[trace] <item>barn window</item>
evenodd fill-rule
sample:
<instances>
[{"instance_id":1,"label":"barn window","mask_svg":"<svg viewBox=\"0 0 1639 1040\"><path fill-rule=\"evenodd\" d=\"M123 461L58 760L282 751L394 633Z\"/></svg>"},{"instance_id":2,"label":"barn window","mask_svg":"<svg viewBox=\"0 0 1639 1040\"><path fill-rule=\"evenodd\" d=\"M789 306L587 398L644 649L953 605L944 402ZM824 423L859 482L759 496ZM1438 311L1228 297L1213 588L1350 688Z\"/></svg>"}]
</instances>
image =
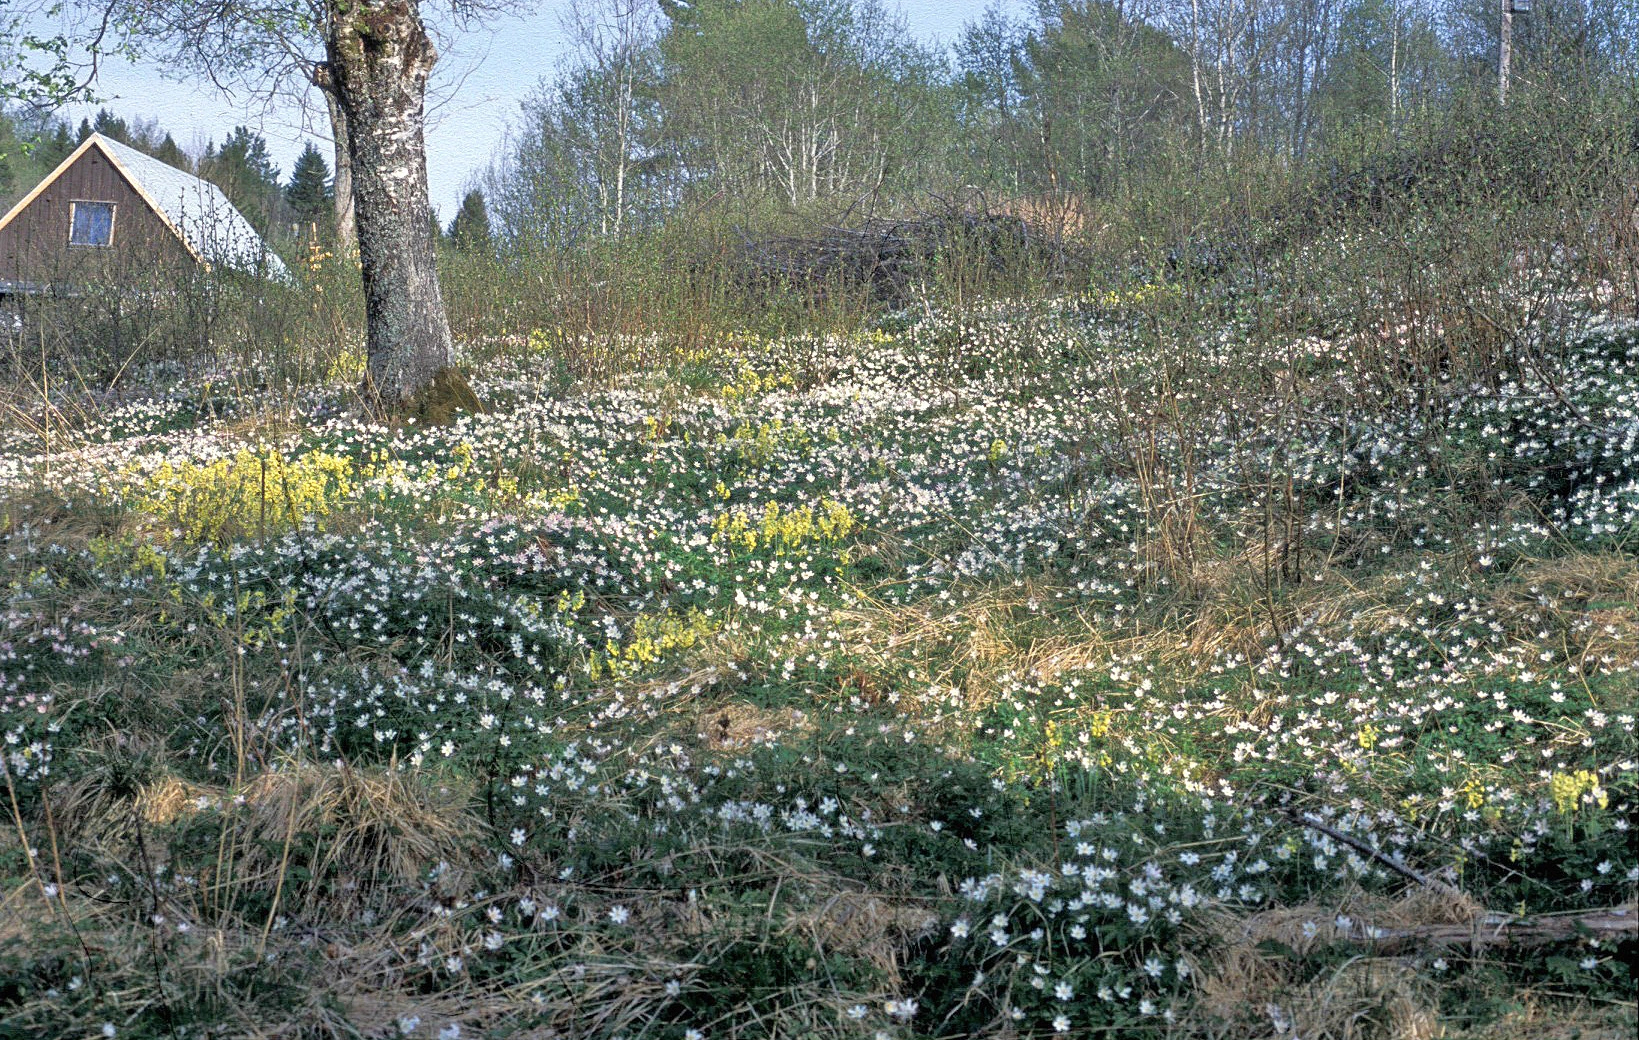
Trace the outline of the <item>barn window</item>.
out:
<instances>
[{"instance_id":1,"label":"barn window","mask_svg":"<svg viewBox=\"0 0 1639 1040\"><path fill-rule=\"evenodd\" d=\"M74 201L70 205L70 245L107 247L112 244L114 221L116 205L112 202Z\"/></svg>"}]
</instances>

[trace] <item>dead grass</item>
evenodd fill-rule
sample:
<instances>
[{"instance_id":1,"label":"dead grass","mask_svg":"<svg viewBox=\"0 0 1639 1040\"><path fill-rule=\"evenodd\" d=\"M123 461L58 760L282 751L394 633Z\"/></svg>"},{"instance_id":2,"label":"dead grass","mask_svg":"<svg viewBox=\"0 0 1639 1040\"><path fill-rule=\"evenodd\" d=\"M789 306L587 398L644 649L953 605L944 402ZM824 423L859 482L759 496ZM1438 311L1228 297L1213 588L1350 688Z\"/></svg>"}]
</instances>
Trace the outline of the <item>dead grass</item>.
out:
<instances>
[{"instance_id":1,"label":"dead grass","mask_svg":"<svg viewBox=\"0 0 1639 1040\"><path fill-rule=\"evenodd\" d=\"M411 1016L436 1026L456 1020L466 1029L491 1029L498 1035L540 1037L643 1035L662 1010L688 1008L687 990L722 961L740 961L770 947L810 946L815 960L837 954L863 959L896 986L910 946L936 933L939 916L916 901L864 890L858 881L748 847L695 849L696 858L742 854L780 880L765 907L734 898L745 876L721 873L721 886L702 887L700 899L683 899L673 891L626 892L621 901L631 912L632 942L567 920L555 934L566 944L559 954L534 963L528 974L466 979L435 994L425 993L407 959L383 954L383 950L346 950L336 964L336 992L350 1022L366 1036L396 1035L398 1020ZM744 994L747 1014L733 1022L701 1023L713 1035L751 1038L855 1036L841 1012L853 1003L882 999L880 993L860 994L817 978ZM551 898L564 903L601 896L570 883L551 887ZM666 983L680 980L686 994L677 1000L666 996ZM504 902L520 893L496 894Z\"/></svg>"},{"instance_id":2,"label":"dead grass","mask_svg":"<svg viewBox=\"0 0 1639 1040\"><path fill-rule=\"evenodd\" d=\"M889 899L877 894L840 888L816 901L812 909L796 914L784 925L783 934L799 933L811 939L817 955L838 952L861 958L883 975L889 989L901 988L902 953L912 944L931 938L940 931L940 917L922 904Z\"/></svg>"},{"instance_id":3,"label":"dead grass","mask_svg":"<svg viewBox=\"0 0 1639 1040\"><path fill-rule=\"evenodd\" d=\"M1205 918L1192 945L1209 952L1195 959L1198 1002L1184 1026L1184 1035L1230 1040L1248 1037L1318 1040L1626 1040L1636 1034L1633 1004L1594 1005L1583 1001L1557 1001L1549 992L1509 994L1525 1003L1497 1020L1466 1028L1441 1017L1438 1006L1438 980L1415 956L1357 955L1342 962L1305 970L1301 961L1357 931L1364 922L1389 930L1475 922L1484 911L1477 903L1413 886L1391 901L1357 892L1340 904L1280 907L1248 915L1222 913ZM1446 955L1464 957L1460 949Z\"/></svg>"},{"instance_id":4,"label":"dead grass","mask_svg":"<svg viewBox=\"0 0 1639 1040\"><path fill-rule=\"evenodd\" d=\"M696 716L694 737L699 743L717 749L737 749L772 743L783 736L813 731L813 723L801 712L792 708L770 709L738 700L731 700L723 703L705 706L706 710Z\"/></svg>"},{"instance_id":5,"label":"dead grass","mask_svg":"<svg viewBox=\"0 0 1639 1040\"><path fill-rule=\"evenodd\" d=\"M158 757L139 747L107 748L108 767L91 771L56 794L56 822L65 840L95 848L113 862L166 861L168 852L152 836L191 818L209 817L218 830L217 853L208 871L211 908L218 911L239 903L237 888L255 889L285 874L294 857L306 865L307 883L281 897L311 907L322 903L342 913L373 890L413 887L438 863L462 864L480 848L485 826L474 811L471 790L435 776L391 768L354 768L343 764L289 765L251 777L240 789L189 782L165 770ZM139 826L148 832L147 848L137 848Z\"/></svg>"},{"instance_id":6,"label":"dead grass","mask_svg":"<svg viewBox=\"0 0 1639 1040\"><path fill-rule=\"evenodd\" d=\"M967 710L980 710L990 704L994 691L1003 675L1031 675L1043 683L1065 672L1132 652L1138 645L1132 638L1105 635L1088 623L1080 632L1063 632L1063 625L1044 635L1035 617L1043 607L1053 604L1061 588L1038 577L1010 585L974 587L975 596L946 603L926 602L910 606L866 600L866 605L837 613L852 654L897 667L910 663L931 674L931 683L950 686L959 670Z\"/></svg>"},{"instance_id":7,"label":"dead grass","mask_svg":"<svg viewBox=\"0 0 1639 1040\"><path fill-rule=\"evenodd\" d=\"M436 862L459 862L471 853L485 827L471 810L471 791L443 779L391 768L362 769L341 765L291 767L260 775L248 784L243 794L250 812L246 835L254 838L252 847L265 848L291 834L334 833L323 845L314 875L345 874L342 887L413 884Z\"/></svg>"},{"instance_id":8,"label":"dead grass","mask_svg":"<svg viewBox=\"0 0 1639 1040\"><path fill-rule=\"evenodd\" d=\"M140 526L132 523L132 515L124 510L109 508L88 508L82 503L77 506L66 501L60 490L49 485L46 475L32 488L9 490L0 504L0 526L13 532L26 523L37 532L37 537L48 544L59 545L71 551L85 548L95 538L113 539L125 534L136 535L141 533Z\"/></svg>"},{"instance_id":9,"label":"dead grass","mask_svg":"<svg viewBox=\"0 0 1639 1040\"><path fill-rule=\"evenodd\" d=\"M1513 580L1498 590L1492 602L1499 615L1524 634L1549 633L1550 648L1576 663L1584 674L1602 670L1608 665L1639 666L1639 561L1632 556L1612 553L1569 553L1560 556L1527 560L1514 571Z\"/></svg>"},{"instance_id":10,"label":"dead grass","mask_svg":"<svg viewBox=\"0 0 1639 1040\"><path fill-rule=\"evenodd\" d=\"M1313 906L1281 907L1247 916L1216 914L1204 924L1199 943L1212 951L1198 965L1197 1005L1192 1011L1190 1031L1216 1040L1237 1037L1300 1037L1304 1040L1432 1040L1441 1035L1435 983L1403 958L1358 956L1309 974L1298 960L1345 935L1337 920L1343 910ZM1419 890L1397 904L1371 905L1361 899L1346 912L1384 921L1415 918L1423 922L1472 914L1472 909Z\"/></svg>"},{"instance_id":11,"label":"dead grass","mask_svg":"<svg viewBox=\"0 0 1639 1040\"><path fill-rule=\"evenodd\" d=\"M185 934L175 929L177 906L166 904L167 924L155 929L123 899L111 899L83 885L66 886L59 900L47 905L31 881L0 897L0 951L15 957L6 967L28 964L29 974L7 977L8 984L28 980L22 988L10 991L1 1022L10 1036L64 1036L46 1023L62 1023L63 998L51 989L76 977L93 983L100 990L104 1011L111 1001L131 1017L156 1018L155 986L163 996L158 1004L181 1017L208 1009L213 1019L209 1035L264 1040L357 1040L359 1033L339 1012L327 986L311 984L317 976L308 971L313 953L298 937L283 937L275 944L263 944L254 928L192 927ZM76 941L43 958L36 951L41 938L66 922L71 921ZM168 949L157 978L151 951L157 943Z\"/></svg>"},{"instance_id":12,"label":"dead grass","mask_svg":"<svg viewBox=\"0 0 1639 1040\"><path fill-rule=\"evenodd\" d=\"M1556 1000L1528 997L1523 1008L1483 1024L1465 1028L1453 1026L1441 1034L1441 1040L1630 1040L1639 1033L1639 1016L1633 1004L1600 1006L1578 1001Z\"/></svg>"}]
</instances>

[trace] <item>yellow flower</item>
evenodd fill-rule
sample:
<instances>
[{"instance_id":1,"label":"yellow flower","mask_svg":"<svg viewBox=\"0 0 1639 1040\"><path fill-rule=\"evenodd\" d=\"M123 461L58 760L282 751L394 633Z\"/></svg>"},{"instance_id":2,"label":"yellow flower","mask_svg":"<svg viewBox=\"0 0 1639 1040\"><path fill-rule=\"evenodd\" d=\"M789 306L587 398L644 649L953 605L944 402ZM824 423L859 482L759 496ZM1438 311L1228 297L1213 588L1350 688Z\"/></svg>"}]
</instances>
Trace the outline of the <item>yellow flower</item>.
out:
<instances>
[{"instance_id":1,"label":"yellow flower","mask_svg":"<svg viewBox=\"0 0 1639 1040\"><path fill-rule=\"evenodd\" d=\"M1556 772L1549 779L1550 795L1558 812L1564 815L1573 814L1590 796L1600 809L1608 808L1608 791L1600 786L1597 774L1589 770L1578 770L1570 772Z\"/></svg>"},{"instance_id":2,"label":"yellow flower","mask_svg":"<svg viewBox=\"0 0 1639 1040\"><path fill-rule=\"evenodd\" d=\"M308 520L320 520L332 514L342 503L356 498L365 479L389 473L397 464L365 466L323 450L310 451L289 459L273 451L244 449L231 456L204 462L165 462L138 483L133 495L135 510L172 523L188 541L222 541L253 534L279 533ZM157 561L145 558L139 562L152 569Z\"/></svg>"}]
</instances>

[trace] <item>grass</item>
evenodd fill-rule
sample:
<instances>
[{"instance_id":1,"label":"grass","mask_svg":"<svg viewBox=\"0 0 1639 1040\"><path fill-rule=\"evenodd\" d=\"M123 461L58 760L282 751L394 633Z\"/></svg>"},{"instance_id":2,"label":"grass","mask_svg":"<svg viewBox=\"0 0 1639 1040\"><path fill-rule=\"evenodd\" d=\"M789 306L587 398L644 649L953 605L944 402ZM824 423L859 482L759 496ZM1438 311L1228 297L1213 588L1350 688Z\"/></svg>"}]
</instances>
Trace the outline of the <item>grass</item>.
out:
<instances>
[{"instance_id":1,"label":"grass","mask_svg":"<svg viewBox=\"0 0 1639 1040\"><path fill-rule=\"evenodd\" d=\"M1532 919L1633 906L1639 499L1639 330L1569 292L1548 326L1532 286L1519 286L1520 337L1541 347L1492 369L1380 367L1347 321L1328 334L1272 332L1260 287L1157 286L1150 275L1130 289L895 316L875 329L823 336L579 337L574 372L542 364L552 331L483 339L467 357L484 413L387 428L355 417L350 376L292 387L249 369L210 406L176 365L127 371L125 401L8 399L0 464L0 703L9 825L1 843L0 1036L958 1037L962 1036L1359 1037L1626 1035L1633 1027L1632 936L1453 944L1439 937L1489 911Z\"/></svg>"}]
</instances>

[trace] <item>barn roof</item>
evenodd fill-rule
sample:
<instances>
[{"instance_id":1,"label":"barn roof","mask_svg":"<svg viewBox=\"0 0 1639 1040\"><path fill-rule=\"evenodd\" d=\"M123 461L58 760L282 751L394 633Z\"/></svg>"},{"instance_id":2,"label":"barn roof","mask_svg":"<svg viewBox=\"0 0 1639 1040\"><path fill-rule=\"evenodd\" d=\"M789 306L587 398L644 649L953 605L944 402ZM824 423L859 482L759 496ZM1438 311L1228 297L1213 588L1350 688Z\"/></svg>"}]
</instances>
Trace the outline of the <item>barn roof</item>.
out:
<instances>
[{"instance_id":1,"label":"barn roof","mask_svg":"<svg viewBox=\"0 0 1639 1040\"><path fill-rule=\"evenodd\" d=\"M0 221L1 228L92 147L98 148L131 184L201 263L222 266L253 274L265 274L282 279L290 277L285 265L217 186L195 174L176 168L101 134L94 133Z\"/></svg>"}]
</instances>

